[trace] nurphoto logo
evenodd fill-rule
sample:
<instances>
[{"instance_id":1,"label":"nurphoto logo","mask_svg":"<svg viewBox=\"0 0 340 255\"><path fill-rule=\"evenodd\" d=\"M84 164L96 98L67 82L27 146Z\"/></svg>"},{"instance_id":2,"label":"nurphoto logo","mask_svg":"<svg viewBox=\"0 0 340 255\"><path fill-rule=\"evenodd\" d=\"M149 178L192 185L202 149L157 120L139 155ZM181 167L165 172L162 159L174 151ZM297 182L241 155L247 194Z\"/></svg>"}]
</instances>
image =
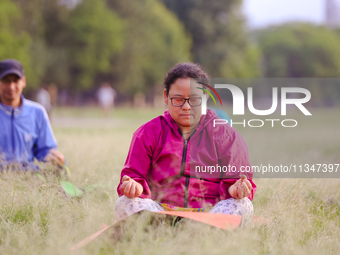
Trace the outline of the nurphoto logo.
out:
<instances>
[{"instance_id":1,"label":"nurphoto logo","mask_svg":"<svg viewBox=\"0 0 340 255\"><path fill-rule=\"evenodd\" d=\"M311 98L311 94L308 89L297 87L281 87L281 116L287 116L287 105L295 105L304 115L308 116L312 115L303 104L307 103ZM219 95L215 89L227 89L231 92L233 100L233 115L245 115L245 98L241 89L235 85L227 84L215 84L214 87L204 83L198 82L212 90L218 98L222 107L222 101ZM214 127L217 125L221 125L229 123L232 126L237 124L252 127L261 127L265 125L265 122L271 123L271 126L274 127L276 122L280 122L282 127L296 127L298 123L295 119L268 119L263 120L261 119L251 119L247 121L244 118L243 122L234 122L231 118L230 123L225 119L214 119ZM263 110L255 109L253 101L253 87L247 87L247 105L250 112L258 116L267 116L273 114L276 110L278 106L278 87L272 87L272 104L269 109ZM207 114L207 94L211 97L216 105L216 101L213 95L205 88L198 88L206 92L202 97L201 111L203 116ZM304 98L288 98L289 93L302 94Z\"/></svg>"}]
</instances>

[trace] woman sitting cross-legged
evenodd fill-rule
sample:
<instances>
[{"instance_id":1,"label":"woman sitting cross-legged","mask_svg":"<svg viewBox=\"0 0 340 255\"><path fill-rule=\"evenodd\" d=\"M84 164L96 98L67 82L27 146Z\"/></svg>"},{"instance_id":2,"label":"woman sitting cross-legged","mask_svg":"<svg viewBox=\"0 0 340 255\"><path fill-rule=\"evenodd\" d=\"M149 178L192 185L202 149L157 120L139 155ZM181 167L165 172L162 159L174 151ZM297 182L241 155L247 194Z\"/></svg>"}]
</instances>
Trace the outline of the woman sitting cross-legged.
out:
<instances>
[{"instance_id":1,"label":"woman sitting cross-legged","mask_svg":"<svg viewBox=\"0 0 340 255\"><path fill-rule=\"evenodd\" d=\"M199 79L207 80L208 76L197 64L189 63L181 63L172 68L165 78L164 98L168 108L163 114L141 126L133 135L132 141L124 167L121 173L121 179L117 189L119 197L115 205L115 213L117 221L141 210L148 210L153 212L169 210L174 210L242 215L242 225L250 225L253 213L252 201L256 188L250 172L241 178L242 169L250 168L247 146L239 133L229 125L214 125L214 120L219 118L214 110L207 110L206 115L202 115L201 108L203 93L203 84L196 81ZM232 171L221 172L222 167ZM214 170L207 173L206 169Z\"/></svg>"}]
</instances>

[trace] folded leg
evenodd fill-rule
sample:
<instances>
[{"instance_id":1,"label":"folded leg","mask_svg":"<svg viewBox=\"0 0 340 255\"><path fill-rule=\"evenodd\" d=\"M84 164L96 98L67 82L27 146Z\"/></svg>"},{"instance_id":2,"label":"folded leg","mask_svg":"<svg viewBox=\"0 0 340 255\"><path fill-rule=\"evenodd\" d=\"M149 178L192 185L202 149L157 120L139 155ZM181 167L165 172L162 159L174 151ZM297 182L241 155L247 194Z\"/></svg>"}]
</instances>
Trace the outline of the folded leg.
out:
<instances>
[{"instance_id":1,"label":"folded leg","mask_svg":"<svg viewBox=\"0 0 340 255\"><path fill-rule=\"evenodd\" d=\"M247 198L239 199L230 198L230 199L223 200L217 203L209 212L210 213L220 213L225 214L240 215L242 216L241 227L245 227L250 225L251 223L254 211L253 205L251 201Z\"/></svg>"},{"instance_id":2,"label":"folded leg","mask_svg":"<svg viewBox=\"0 0 340 255\"><path fill-rule=\"evenodd\" d=\"M126 217L143 210L150 210L148 211L154 212L165 211L162 206L161 206L156 202L150 199L145 199L137 197L138 198L129 198L125 196L120 196L117 200L115 204L115 215L116 221L120 221Z\"/></svg>"}]
</instances>

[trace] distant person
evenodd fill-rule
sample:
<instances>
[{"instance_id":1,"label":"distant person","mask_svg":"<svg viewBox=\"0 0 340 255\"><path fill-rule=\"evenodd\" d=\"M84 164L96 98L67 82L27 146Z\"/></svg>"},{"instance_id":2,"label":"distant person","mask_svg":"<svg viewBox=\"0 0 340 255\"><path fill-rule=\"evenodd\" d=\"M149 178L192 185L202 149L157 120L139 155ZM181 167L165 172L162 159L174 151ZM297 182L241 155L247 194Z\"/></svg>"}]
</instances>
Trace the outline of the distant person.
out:
<instances>
[{"instance_id":1,"label":"distant person","mask_svg":"<svg viewBox=\"0 0 340 255\"><path fill-rule=\"evenodd\" d=\"M97 92L97 96L99 105L103 110L105 114L109 114L107 113L114 108L114 101L116 97L116 91L111 87L109 83L103 83Z\"/></svg>"},{"instance_id":2,"label":"distant person","mask_svg":"<svg viewBox=\"0 0 340 255\"><path fill-rule=\"evenodd\" d=\"M54 164L63 165L65 160L63 154L56 150L57 145L45 108L39 104L26 99L21 93L26 86L26 78L24 74L24 69L19 61L12 59L7 59L0 62L0 121L1 125L0 132L0 154L2 154L2 162L0 162L0 169L5 169L11 165L18 166L20 170L36 170L39 168L33 164L34 158L40 161L48 161Z\"/></svg>"},{"instance_id":3,"label":"distant person","mask_svg":"<svg viewBox=\"0 0 340 255\"><path fill-rule=\"evenodd\" d=\"M37 93L36 99L38 103L42 105L45 109L49 117L50 117L51 108L52 108L51 102L51 98L46 85L45 85L39 89Z\"/></svg>"},{"instance_id":4,"label":"distant person","mask_svg":"<svg viewBox=\"0 0 340 255\"><path fill-rule=\"evenodd\" d=\"M57 106L58 98L58 87L54 84L50 84L47 88L47 90L49 93L51 100L51 106L53 107Z\"/></svg>"},{"instance_id":5,"label":"distant person","mask_svg":"<svg viewBox=\"0 0 340 255\"><path fill-rule=\"evenodd\" d=\"M59 95L58 96L58 101L61 106L65 106L69 104L69 95L67 90L66 89L62 89L64 90L61 90Z\"/></svg>"}]
</instances>

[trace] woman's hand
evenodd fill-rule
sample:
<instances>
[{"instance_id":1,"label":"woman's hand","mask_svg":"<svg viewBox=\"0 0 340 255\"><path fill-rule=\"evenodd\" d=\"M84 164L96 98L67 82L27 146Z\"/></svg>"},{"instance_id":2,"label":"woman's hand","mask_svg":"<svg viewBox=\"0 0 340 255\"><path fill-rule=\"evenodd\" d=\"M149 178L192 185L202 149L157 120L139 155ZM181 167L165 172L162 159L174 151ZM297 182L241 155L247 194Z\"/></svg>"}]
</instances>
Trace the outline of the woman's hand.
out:
<instances>
[{"instance_id":1,"label":"woman's hand","mask_svg":"<svg viewBox=\"0 0 340 255\"><path fill-rule=\"evenodd\" d=\"M143 190L143 189L142 185L137 182L126 175L124 175L122 180L122 184L120 188L121 193L127 197L132 198L138 197L142 194Z\"/></svg>"},{"instance_id":2,"label":"woman's hand","mask_svg":"<svg viewBox=\"0 0 340 255\"><path fill-rule=\"evenodd\" d=\"M229 193L232 197L237 199L241 199L245 197L248 197L251 192L252 188L252 186L250 182L248 181L246 176L242 174L241 179L240 179L233 184L233 185L229 187Z\"/></svg>"}]
</instances>

